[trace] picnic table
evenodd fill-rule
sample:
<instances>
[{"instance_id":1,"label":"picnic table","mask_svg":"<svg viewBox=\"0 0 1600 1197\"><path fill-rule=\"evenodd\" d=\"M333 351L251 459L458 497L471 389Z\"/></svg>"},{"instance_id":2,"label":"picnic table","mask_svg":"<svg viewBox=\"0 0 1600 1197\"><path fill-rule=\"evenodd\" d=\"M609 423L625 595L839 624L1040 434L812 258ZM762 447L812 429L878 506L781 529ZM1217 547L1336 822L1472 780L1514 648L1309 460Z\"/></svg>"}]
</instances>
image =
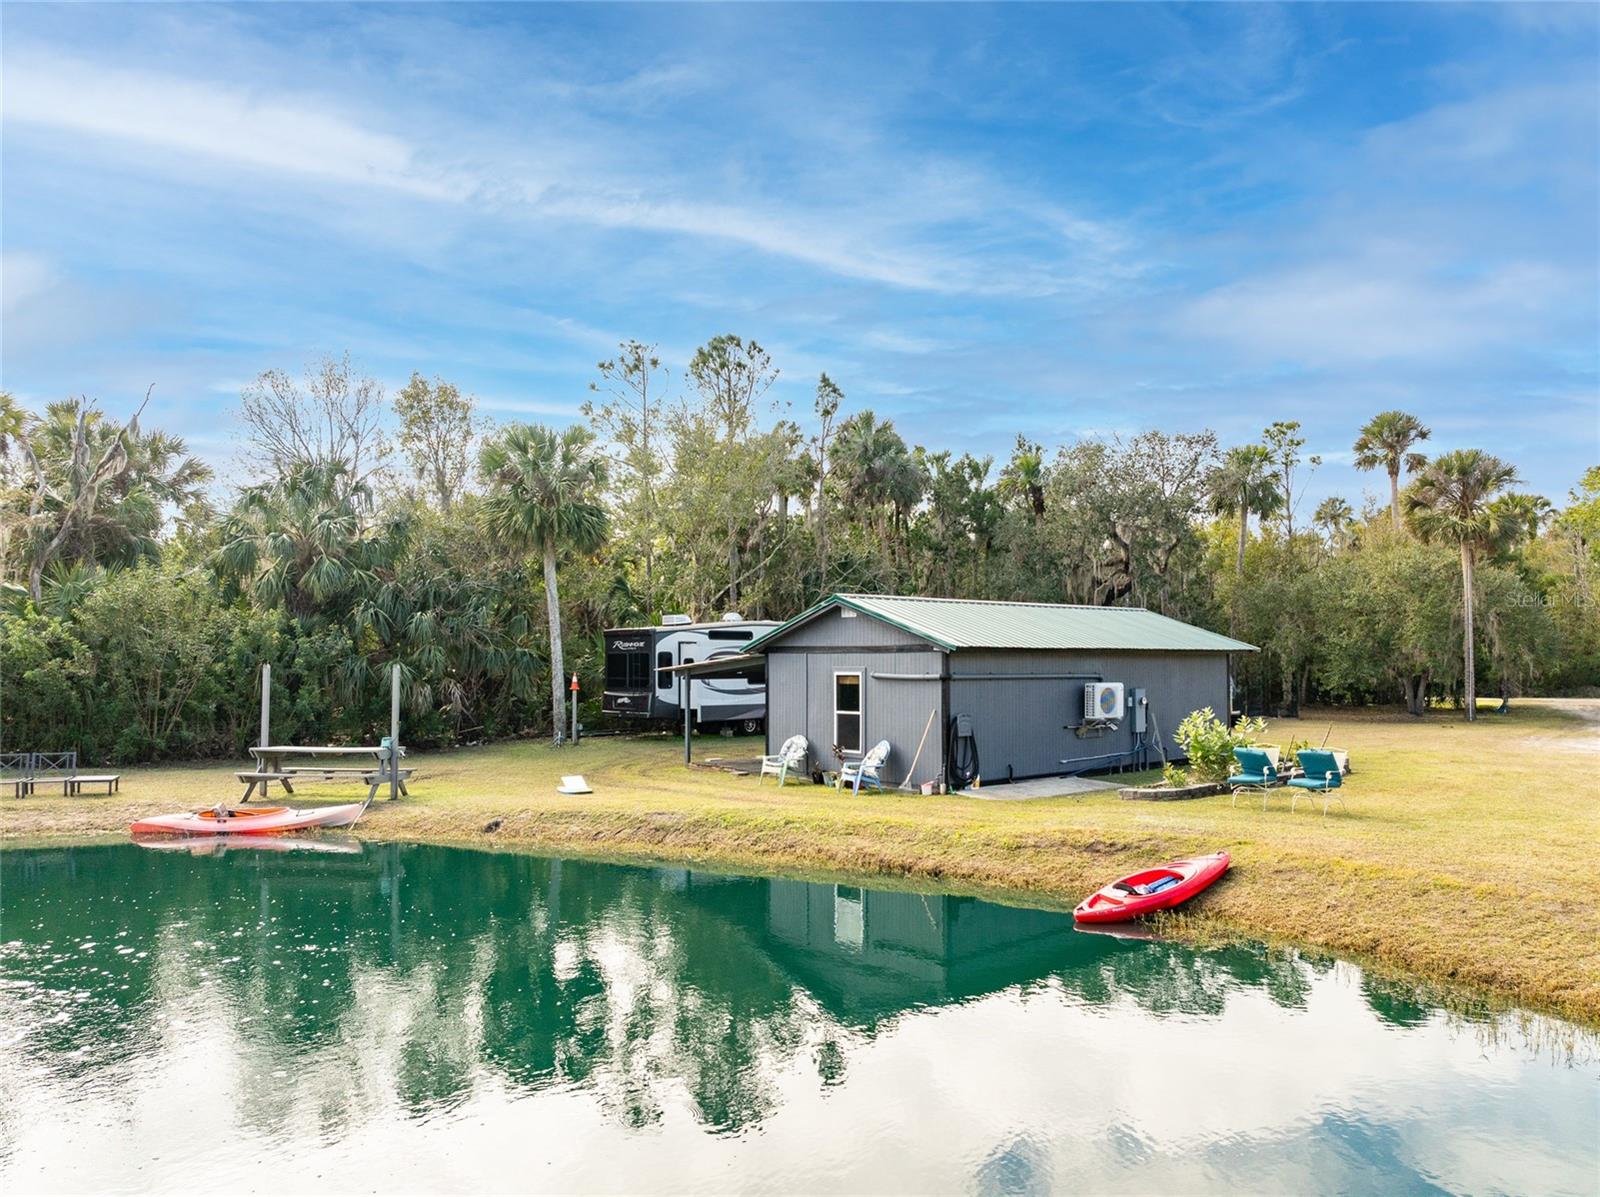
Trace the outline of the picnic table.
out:
<instances>
[{"instance_id":1,"label":"picnic table","mask_svg":"<svg viewBox=\"0 0 1600 1197\"><path fill-rule=\"evenodd\" d=\"M238 780L248 783L242 801L248 802L258 785L263 798L267 797L269 785L275 781L282 784L287 793L293 794L293 782L297 780L335 780L358 777L369 784L368 802L372 800L381 786L396 780L400 794L408 795L406 781L412 773L411 769L397 768L393 760L395 750L385 745L355 746L306 745L263 745L248 749L256 761L254 770L235 773ZM304 758L332 758L335 763L290 763ZM370 759L370 764L341 765L338 759ZM398 755L405 755L402 747Z\"/></svg>"}]
</instances>

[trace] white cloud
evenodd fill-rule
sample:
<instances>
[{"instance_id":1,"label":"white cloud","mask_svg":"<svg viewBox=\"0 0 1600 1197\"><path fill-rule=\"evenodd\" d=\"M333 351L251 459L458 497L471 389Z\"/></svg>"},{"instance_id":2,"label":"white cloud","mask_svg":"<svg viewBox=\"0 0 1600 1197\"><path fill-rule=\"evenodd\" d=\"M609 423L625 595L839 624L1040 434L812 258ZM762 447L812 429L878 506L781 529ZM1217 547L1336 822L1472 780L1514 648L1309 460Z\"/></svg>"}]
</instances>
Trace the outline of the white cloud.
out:
<instances>
[{"instance_id":1,"label":"white cloud","mask_svg":"<svg viewBox=\"0 0 1600 1197\"><path fill-rule=\"evenodd\" d=\"M1291 359L1313 367L1399 359L1427 359L1468 352L1526 336L1530 318L1548 310L1564 293L1563 279L1550 267L1536 263L1511 263L1474 278L1460 279L1419 271L1415 265L1378 253L1361 261L1315 262L1280 272L1255 276L1214 289L1182 308L1178 319L1191 336L1230 342L1254 359Z\"/></svg>"},{"instance_id":2,"label":"white cloud","mask_svg":"<svg viewBox=\"0 0 1600 1197\"><path fill-rule=\"evenodd\" d=\"M921 355L934 352L947 347L946 343L935 339L897 331L892 329L874 329L864 333L858 338L861 345L899 354Z\"/></svg>"},{"instance_id":3,"label":"white cloud","mask_svg":"<svg viewBox=\"0 0 1600 1197\"><path fill-rule=\"evenodd\" d=\"M224 159L264 170L398 190L429 199L460 200L467 194L461 182L422 168L417 150L400 138L369 129L335 114L316 98L270 99L250 89L225 87L154 73L121 69L53 55L19 55L7 62L4 117L5 121L152 144L174 152Z\"/></svg>"}]
</instances>

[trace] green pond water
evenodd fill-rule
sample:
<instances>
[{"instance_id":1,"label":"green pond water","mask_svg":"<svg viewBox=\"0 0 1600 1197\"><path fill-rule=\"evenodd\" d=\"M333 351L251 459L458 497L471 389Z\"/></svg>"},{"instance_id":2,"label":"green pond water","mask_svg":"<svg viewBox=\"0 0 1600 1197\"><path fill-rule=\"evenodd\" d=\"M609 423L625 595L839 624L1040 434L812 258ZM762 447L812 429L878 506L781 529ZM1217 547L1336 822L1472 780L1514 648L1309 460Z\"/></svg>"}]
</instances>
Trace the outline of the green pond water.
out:
<instances>
[{"instance_id":1,"label":"green pond water","mask_svg":"<svg viewBox=\"0 0 1600 1197\"><path fill-rule=\"evenodd\" d=\"M1590 1037L1545 1019L1451 1016L1349 966L1249 948L1203 951L1075 931L1069 916L958 897L438 848L319 841L320 850L155 850L131 844L0 853L0 1190L490 1191L1595 1193L1600 1185L1600 1072Z\"/></svg>"}]
</instances>

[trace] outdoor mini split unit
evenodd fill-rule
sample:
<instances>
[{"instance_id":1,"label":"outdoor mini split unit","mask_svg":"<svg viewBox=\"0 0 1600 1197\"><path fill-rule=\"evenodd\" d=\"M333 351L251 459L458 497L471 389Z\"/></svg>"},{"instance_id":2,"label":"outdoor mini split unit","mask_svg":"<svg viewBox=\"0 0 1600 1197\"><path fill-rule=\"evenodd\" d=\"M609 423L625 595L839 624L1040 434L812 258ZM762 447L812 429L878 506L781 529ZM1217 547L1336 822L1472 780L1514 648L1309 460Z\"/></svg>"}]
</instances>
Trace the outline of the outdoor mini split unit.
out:
<instances>
[{"instance_id":1,"label":"outdoor mini split unit","mask_svg":"<svg viewBox=\"0 0 1600 1197\"><path fill-rule=\"evenodd\" d=\"M1121 719L1125 709L1123 682L1094 682L1084 685L1084 704L1083 715L1085 720L1104 721Z\"/></svg>"}]
</instances>

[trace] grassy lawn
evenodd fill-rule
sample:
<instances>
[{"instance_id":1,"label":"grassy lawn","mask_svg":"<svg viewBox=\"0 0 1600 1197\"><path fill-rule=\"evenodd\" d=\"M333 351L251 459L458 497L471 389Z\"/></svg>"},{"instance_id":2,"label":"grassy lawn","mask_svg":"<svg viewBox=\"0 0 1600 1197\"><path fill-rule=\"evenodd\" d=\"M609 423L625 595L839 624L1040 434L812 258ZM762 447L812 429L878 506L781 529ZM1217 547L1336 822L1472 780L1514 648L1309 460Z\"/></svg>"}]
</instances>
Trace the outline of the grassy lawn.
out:
<instances>
[{"instance_id":1,"label":"grassy lawn","mask_svg":"<svg viewBox=\"0 0 1600 1197\"><path fill-rule=\"evenodd\" d=\"M1101 883L1146 862L1219 849L1232 851L1235 870L1177 922L1185 935L1238 934L1324 948L1421 977L1479 987L1505 999L1600 1026L1600 876L1589 862L1600 837L1600 721L1600 702L1558 705L1522 699L1508 717L1487 714L1471 727L1456 714L1427 717L1335 712L1273 724L1272 739L1307 738L1350 750L1355 771L1343 791L1350 812L1289 811L1287 797L1277 792L1264 814L1257 799L1218 797L1175 803L1126 803L1110 793L1023 803L891 794L853 798L801 783L787 786L681 765L681 742L664 739L594 739L560 752L528 742L416 756L412 799L376 803L359 828L363 837L500 845L622 859L665 859L757 869L896 876L960 891L1029 895L1033 901L1070 904ZM137 815L207 804L240 791L229 765L131 770L116 797L0 799L0 835L13 842L121 831ZM754 756L755 741L700 740L696 755ZM584 772L597 793L565 798L553 792L559 773ZM309 801L350 800L352 786L313 785Z\"/></svg>"}]
</instances>

